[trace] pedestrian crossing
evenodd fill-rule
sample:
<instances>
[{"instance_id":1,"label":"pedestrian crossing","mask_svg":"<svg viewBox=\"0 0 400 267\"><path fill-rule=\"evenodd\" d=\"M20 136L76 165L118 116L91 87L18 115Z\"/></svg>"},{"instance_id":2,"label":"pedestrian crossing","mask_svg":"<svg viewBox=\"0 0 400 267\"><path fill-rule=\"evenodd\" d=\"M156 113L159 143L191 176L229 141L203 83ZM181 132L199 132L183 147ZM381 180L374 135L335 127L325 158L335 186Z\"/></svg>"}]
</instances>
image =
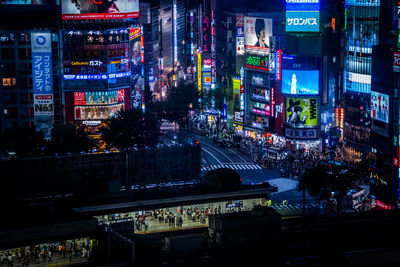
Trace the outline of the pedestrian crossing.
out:
<instances>
[{"instance_id":1,"label":"pedestrian crossing","mask_svg":"<svg viewBox=\"0 0 400 267\"><path fill-rule=\"evenodd\" d=\"M301 210L302 209L302 205L300 204L285 204L287 205L279 204L273 204L271 207L279 211L297 210ZM317 208L319 207L319 204L314 203L316 204L307 203L305 206L306 209Z\"/></svg>"},{"instance_id":2,"label":"pedestrian crossing","mask_svg":"<svg viewBox=\"0 0 400 267\"><path fill-rule=\"evenodd\" d=\"M233 170L258 170L262 169L262 167L256 164L219 164L215 165L202 166L200 171L208 171L216 169L225 168L229 168Z\"/></svg>"}]
</instances>

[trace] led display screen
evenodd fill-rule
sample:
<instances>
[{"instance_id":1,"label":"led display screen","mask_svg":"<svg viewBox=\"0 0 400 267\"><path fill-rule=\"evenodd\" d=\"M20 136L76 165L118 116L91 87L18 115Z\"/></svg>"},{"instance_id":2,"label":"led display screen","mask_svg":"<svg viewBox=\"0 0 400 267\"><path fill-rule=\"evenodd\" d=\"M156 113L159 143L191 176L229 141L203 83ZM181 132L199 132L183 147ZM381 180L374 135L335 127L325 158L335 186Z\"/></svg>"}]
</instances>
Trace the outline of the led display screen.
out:
<instances>
[{"instance_id":1,"label":"led display screen","mask_svg":"<svg viewBox=\"0 0 400 267\"><path fill-rule=\"evenodd\" d=\"M319 92L319 70L290 70L282 69L282 94L313 95L317 95Z\"/></svg>"},{"instance_id":2,"label":"led display screen","mask_svg":"<svg viewBox=\"0 0 400 267\"><path fill-rule=\"evenodd\" d=\"M371 116L373 119L381 121L387 123L389 122L389 96L385 94L380 93L373 91L371 91Z\"/></svg>"},{"instance_id":3,"label":"led display screen","mask_svg":"<svg viewBox=\"0 0 400 267\"><path fill-rule=\"evenodd\" d=\"M319 18L319 11L320 9L319 4L319 0L286 0L286 19L285 28L287 32L319 32L319 27L320 23Z\"/></svg>"},{"instance_id":4,"label":"led display screen","mask_svg":"<svg viewBox=\"0 0 400 267\"><path fill-rule=\"evenodd\" d=\"M119 111L123 110L124 108L124 104L117 104L111 106L107 105L103 106L75 106L74 109L75 116L75 120L97 120L101 119L104 120L115 117Z\"/></svg>"},{"instance_id":5,"label":"led display screen","mask_svg":"<svg viewBox=\"0 0 400 267\"><path fill-rule=\"evenodd\" d=\"M297 128L314 127L318 125L318 109L317 98L300 98L286 97L286 125Z\"/></svg>"},{"instance_id":6,"label":"led display screen","mask_svg":"<svg viewBox=\"0 0 400 267\"><path fill-rule=\"evenodd\" d=\"M266 56L260 56L252 55L248 55L246 59L246 66L247 68L251 68L268 71L269 69L269 59L268 55Z\"/></svg>"},{"instance_id":7,"label":"led display screen","mask_svg":"<svg viewBox=\"0 0 400 267\"><path fill-rule=\"evenodd\" d=\"M79 92L74 92L74 105L107 105L119 103L123 103L124 101L124 90L122 89L122 90L105 91L101 91Z\"/></svg>"},{"instance_id":8,"label":"led display screen","mask_svg":"<svg viewBox=\"0 0 400 267\"><path fill-rule=\"evenodd\" d=\"M244 17L244 26L245 48L246 53L257 53L264 54L269 53L270 49L270 41L272 34L272 19L261 18L251 17Z\"/></svg>"},{"instance_id":9,"label":"led display screen","mask_svg":"<svg viewBox=\"0 0 400 267\"><path fill-rule=\"evenodd\" d=\"M0 3L0 5L46 5L47 0L1 0Z\"/></svg>"},{"instance_id":10,"label":"led display screen","mask_svg":"<svg viewBox=\"0 0 400 267\"><path fill-rule=\"evenodd\" d=\"M135 18L139 17L139 0L73 0L61 0L62 8L62 19L65 20L108 19L122 19Z\"/></svg>"}]
</instances>

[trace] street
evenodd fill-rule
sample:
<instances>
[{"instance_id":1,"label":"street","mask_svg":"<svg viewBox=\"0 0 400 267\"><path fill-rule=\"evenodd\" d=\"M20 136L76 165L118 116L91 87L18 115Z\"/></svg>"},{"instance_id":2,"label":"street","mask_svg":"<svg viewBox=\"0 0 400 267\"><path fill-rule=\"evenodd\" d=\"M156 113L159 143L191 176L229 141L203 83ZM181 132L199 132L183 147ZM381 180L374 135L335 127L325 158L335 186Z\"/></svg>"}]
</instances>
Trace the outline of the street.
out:
<instances>
[{"instance_id":1,"label":"street","mask_svg":"<svg viewBox=\"0 0 400 267\"><path fill-rule=\"evenodd\" d=\"M206 174L209 170L221 168L229 168L240 174L243 184L255 184L264 182L268 182L273 186L278 187L278 192L273 194L271 197L273 207L279 210L301 210L300 204L302 203L302 192L296 189L299 182L285 177L281 177L279 169L266 169L253 162L249 157L237 149L235 148L224 148L213 142L207 137L202 136L189 132L184 131L183 136L199 141L203 151L202 164L202 175ZM307 208L317 207L315 199L306 194L307 204ZM281 205L284 200L288 201L287 205Z\"/></svg>"}]
</instances>

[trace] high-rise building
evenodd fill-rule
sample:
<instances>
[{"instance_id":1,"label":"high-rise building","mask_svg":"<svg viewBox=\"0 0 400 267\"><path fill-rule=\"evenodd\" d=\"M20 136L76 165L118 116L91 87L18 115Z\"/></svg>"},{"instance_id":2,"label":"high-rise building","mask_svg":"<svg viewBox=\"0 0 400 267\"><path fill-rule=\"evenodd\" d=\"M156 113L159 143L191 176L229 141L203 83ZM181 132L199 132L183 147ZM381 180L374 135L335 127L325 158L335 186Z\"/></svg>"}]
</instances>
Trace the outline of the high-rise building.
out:
<instances>
[{"instance_id":1,"label":"high-rise building","mask_svg":"<svg viewBox=\"0 0 400 267\"><path fill-rule=\"evenodd\" d=\"M4 131L11 128L22 127L35 128L42 131L45 138L49 138L53 124L62 122L62 95L59 76L59 50L58 19L59 5L39 2L33 6L28 2L24 5L13 2L5 2L0 5L0 24L3 25L0 36L0 130ZM38 16L46 19L38 20Z\"/></svg>"},{"instance_id":2,"label":"high-rise building","mask_svg":"<svg viewBox=\"0 0 400 267\"><path fill-rule=\"evenodd\" d=\"M343 132L345 148L344 149L346 159L354 161L360 161L367 158L371 150L370 144L371 128L371 75L372 53L372 46L377 45L379 40L379 28L380 0L373 1L347 0L345 3L345 22L344 26L346 43L345 49L344 76L343 90L344 96L344 119Z\"/></svg>"}]
</instances>

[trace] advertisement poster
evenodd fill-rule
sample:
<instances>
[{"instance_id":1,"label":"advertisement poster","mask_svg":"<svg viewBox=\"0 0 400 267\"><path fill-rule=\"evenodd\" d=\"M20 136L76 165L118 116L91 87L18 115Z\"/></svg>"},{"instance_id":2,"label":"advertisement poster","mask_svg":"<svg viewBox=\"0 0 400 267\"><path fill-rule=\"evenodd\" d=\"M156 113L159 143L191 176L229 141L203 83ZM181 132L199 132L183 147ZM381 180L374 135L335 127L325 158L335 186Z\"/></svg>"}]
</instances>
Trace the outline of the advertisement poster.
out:
<instances>
[{"instance_id":1,"label":"advertisement poster","mask_svg":"<svg viewBox=\"0 0 400 267\"><path fill-rule=\"evenodd\" d=\"M129 29L129 52L130 66L132 75L141 73L141 44L140 40L141 34L141 29L139 28L131 28L133 29Z\"/></svg>"},{"instance_id":2,"label":"advertisement poster","mask_svg":"<svg viewBox=\"0 0 400 267\"><path fill-rule=\"evenodd\" d=\"M282 94L305 95L315 95L319 94L319 70L288 70L282 69Z\"/></svg>"},{"instance_id":3,"label":"advertisement poster","mask_svg":"<svg viewBox=\"0 0 400 267\"><path fill-rule=\"evenodd\" d=\"M52 69L51 37L51 32L36 32L31 34L32 69L33 85L34 111L34 121L36 129L43 132L45 138L50 138L51 130L53 126L54 120L53 82Z\"/></svg>"},{"instance_id":4,"label":"advertisement poster","mask_svg":"<svg viewBox=\"0 0 400 267\"><path fill-rule=\"evenodd\" d=\"M394 51L393 69L393 71L398 72L400 72L400 51ZM399 39L400 41L400 36Z\"/></svg>"},{"instance_id":5,"label":"advertisement poster","mask_svg":"<svg viewBox=\"0 0 400 267\"><path fill-rule=\"evenodd\" d=\"M62 8L62 20L77 20L100 19L118 19L139 18L139 0L72 0L61 0Z\"/></svg>"},{"instance_id":6,"label":"advertisement poster","mask_svg":"<svg viewBox=\"0 0 400 267\"><path fill-rule=\"evenodd\" d=\"M317 98L300 98L286 97L286 125L297 128L312 127L316 127L318 124L318 109Z\"/></svg>"},{"instance_id":7,"label":"advertisement poster","mask_svg":"<svg viewBox=\"0 0 400 267\"><path fill-rule=\"evenodd\" d=\"M244 35L244 16L236 16L236 54L239 55L244 55L245 51L244 50L244 40L245 42Z\"/></svg>"},{"instance_id":8,"label":"advertisement poster","mask_svg":"<svg viewBox=\"0 0 400 267\"><path fill-rule=\"evenodd\" d=\"M244 29L245 45L245 49L247 53L254 53L265 54L269 53L270 49L270 42L272 34L272 19L261 18L251 17L244 17Z\"/></svg>"},{"instance_id":9,"label":"advertisement poster","mask_svg":"<svg viewBox=\"0 0 400 267\"><path fill-rule=\"evenodd\" d=\"M320 8L319 4L319 0L295 0L297 1L290 0L286 0L286 21L285 26L287 32L319 32L319 16L320 18L319 12Z\"/></svg>"},{"instance_id":10,"label":"advertisement poster","mask_svg":"<svg viewBox=\"0 0 400 267\"><path fill-rule=\"evenodd\" d=\"M389 96L385 94L383 94L373 91L371 91L371 116L373 119L381 121L387 123L389 122Z\"/></svg>"},{"instance_id":11,"label":"advertisement poster","mask_svg":"<svg viewBox=\"0 0 400 267\"><path fill-rule=\"evenodd\" d=\"M131 96L131 108L135 109L139 109L142 108L142 104L144 100L143 93L144 95L144 79L138 74L134 76L131 81L131 89L132 87Z\"/></svg>"},{"instance_id":12,"label":"advertisement poster","mask_svg":"<svg viewBox=\"0 0 400 267\"><path fill-rule=\"evenodd\" d=\"M115 117L119 111L124 110L124 104L117 104L119 105L107 106L78 106L74 107L74 109L75 117L74 115L75 120L106 120Z\"/></svg>"},{"instance_id":13,"label":"advertisement poster","mask_svg":"<svg viewBox=\"0 0 400 267\"><path fill-rule=\"evenodd\" d=\"M119 103L123 103L124 101L124 90L122 89L122 90L105 91L101 91L79 92L74 92L74 104L75 106L86 105L107 105Z\"/></svg>"}]
</instances>

